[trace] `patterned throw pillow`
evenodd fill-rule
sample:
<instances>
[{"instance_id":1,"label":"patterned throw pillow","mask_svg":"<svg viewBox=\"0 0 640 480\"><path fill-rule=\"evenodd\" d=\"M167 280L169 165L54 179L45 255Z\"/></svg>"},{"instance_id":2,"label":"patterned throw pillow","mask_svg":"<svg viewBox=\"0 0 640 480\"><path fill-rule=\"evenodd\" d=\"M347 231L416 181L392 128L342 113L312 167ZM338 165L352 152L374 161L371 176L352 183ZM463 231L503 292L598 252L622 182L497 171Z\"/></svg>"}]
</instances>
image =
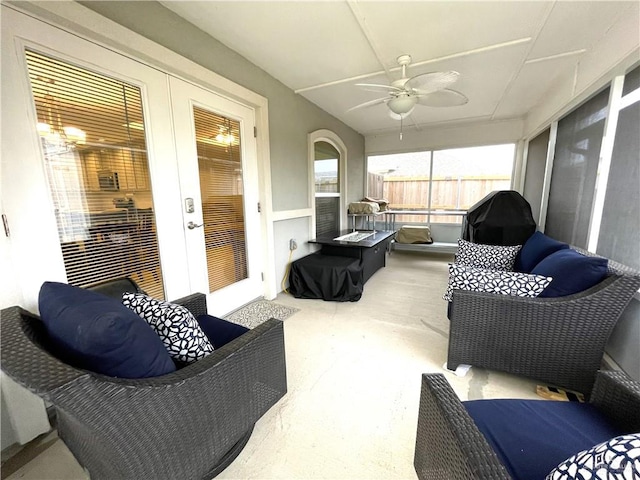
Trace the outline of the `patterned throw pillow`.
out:
<instances>
[{"instance_id":1,"label":"patterned throw pillow","mask_svg":"<svg viewBox=\"0 0 640 480\"><path fill-rule=\"evenodd\" d=\"M640 433L617 436L608 441L599 444L587 450L582 451L564 461L547 476L545 480L561 480L578 479L582 480L599 479L621 480L636 479L640 478Z\"/></svg>"},{"instance_id":2,"label":"patterned throw pillow","mask_svg":"<svg viewBox=\"0 0 640 480\"><path fill-rule=\"evenodd\" d=\"M518 253L523 245L509 246L502 246L478 244L459 239L457 252L455 255L455 264L495 270L512 271L514 266L515 260Z\"/></svg>"},{"instance_id":3,"label":"patterned throw pillow","mask_svg":"<svg viewBox=\"0 0 640 480\"><path fill-rule=\"evenodd\" d=\"M159 300L154 299L146 295L138 293L124 293L122 299L122 303L141 317L154 329L163 342L169 354L172 358L181 362L190 363L205 357L215 349L202 330L197 321L188 309L182 306Z\"/></svg>"},{"instance_id":4,"label":"patterned throw pillow","mask_svg":"<svg viewBox=\"0 0 640 480\"><path fill-rule=\"evenodd\" d=\"M524 297L536 297L552 282L552 277L547 277L517 272L507 272L454 264L449 264L449 281L447 289L443 296L444 300L451 301L453 289L483 292Z\"/></svg>"}]
</instances>

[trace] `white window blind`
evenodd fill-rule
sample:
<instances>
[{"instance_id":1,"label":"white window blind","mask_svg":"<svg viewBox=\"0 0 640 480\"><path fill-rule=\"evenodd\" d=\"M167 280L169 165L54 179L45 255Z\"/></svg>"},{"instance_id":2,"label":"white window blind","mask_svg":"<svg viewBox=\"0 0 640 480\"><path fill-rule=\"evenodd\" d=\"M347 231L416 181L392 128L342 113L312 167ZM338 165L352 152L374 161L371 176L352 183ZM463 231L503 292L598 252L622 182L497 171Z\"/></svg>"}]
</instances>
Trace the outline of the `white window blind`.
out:
<instances>
[{"instance_id":1,"label":"white window blind","mask_svg":"<svg viewBox=\"0 0 640 480\"><path fill-rule=\"evenodd\" d=\"M195 126L204 227L209 286L211 293L248 277L244 216L243 175L241 152L240 123L198 107L193 108Z\"/></svg>"},{"instance_id":2,"label":"white window blind","mask_svg":"<svg viewBox=\"0 0 640 480\"><path fill-rule=\"evenodd\" d=\"M165 298L159 256L151 191L140 88L118 80L27 49L26 56L30 82L38 120L37 128L41 139L43 159L55 212L68 283L81 286L123 276L130 276L148 293L157 298Z\"/></svg>"}]
</instances>

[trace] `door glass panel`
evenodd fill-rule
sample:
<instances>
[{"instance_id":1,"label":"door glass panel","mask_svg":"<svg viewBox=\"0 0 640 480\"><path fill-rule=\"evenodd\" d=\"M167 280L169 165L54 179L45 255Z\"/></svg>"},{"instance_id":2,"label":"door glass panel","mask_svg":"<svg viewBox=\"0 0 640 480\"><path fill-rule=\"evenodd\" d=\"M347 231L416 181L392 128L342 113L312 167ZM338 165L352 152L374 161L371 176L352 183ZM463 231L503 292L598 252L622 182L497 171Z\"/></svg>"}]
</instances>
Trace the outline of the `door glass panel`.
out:
<instances>
[{"instance_id":1,"label":"door glass panel","mask_svg":"<svg viewBox=\"0 0 640 480\"><path fill-rule=\"evenodd\" d=\"M240 123L198 107L193 107L202 206L209 287L211 292L215 291L247 278L247 258L245 237L243 175L241 152Z\"/></svg>"},{"instance_id":2,"label":"door glass panel","mask_svg":"<svg viewBox=\"0 0 640 480\"><path fill-rule=\"evenodd\" d=\"M78 286L86 286L97 282L124 276L132 277L148 294L158 298L165 298L160 263L145 137L145 130L140 88L27 49L26 55L30 82L37 115L37 128L41 141L43 157L55 214L68 283Z\"/></svg>"}]
</instances>

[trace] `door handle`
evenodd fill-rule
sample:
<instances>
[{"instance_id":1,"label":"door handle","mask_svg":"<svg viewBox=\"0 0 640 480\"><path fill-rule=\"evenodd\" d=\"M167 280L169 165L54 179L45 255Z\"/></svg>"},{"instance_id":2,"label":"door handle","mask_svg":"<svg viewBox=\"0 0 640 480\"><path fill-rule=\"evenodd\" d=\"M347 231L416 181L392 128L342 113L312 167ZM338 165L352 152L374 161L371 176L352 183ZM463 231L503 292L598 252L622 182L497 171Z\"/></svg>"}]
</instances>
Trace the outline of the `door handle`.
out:
<instances>
[{"instance_id":1,"label":"door handle","mask_svg":"<svg viewBox=\"0 0 640 480\"><path fill-rule=\"evenodd\" d=\"M205 224L198 224L200 225L193 223L195 222L190 221L187 225L187 228L191 230L195 229L196 228L202 227Z\"/></svg>"}]
</instances>

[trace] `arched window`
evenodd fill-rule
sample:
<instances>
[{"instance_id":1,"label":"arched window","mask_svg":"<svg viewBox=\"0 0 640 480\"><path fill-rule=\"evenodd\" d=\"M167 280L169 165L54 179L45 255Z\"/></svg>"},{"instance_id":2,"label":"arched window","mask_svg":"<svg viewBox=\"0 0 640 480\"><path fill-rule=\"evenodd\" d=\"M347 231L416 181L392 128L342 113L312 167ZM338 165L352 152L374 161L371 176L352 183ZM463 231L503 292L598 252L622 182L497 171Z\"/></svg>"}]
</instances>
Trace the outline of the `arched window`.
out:
<instances>
[{"instance_id":1,"label":"arched window","mask_svg":"<svg viewBox=\"0 0 640 480\"><path fill-rule=\"evenodd\" d=\"M346 160L347 154L346 147L340 138L334 133L328 130L319 130L309 134L310 184L311 197L310 201L313 212L312 229L315 237L325 234L330 234L341 230L345 224L346 212L344 201L346 194Z\"/></svg>"}]
</instances>

